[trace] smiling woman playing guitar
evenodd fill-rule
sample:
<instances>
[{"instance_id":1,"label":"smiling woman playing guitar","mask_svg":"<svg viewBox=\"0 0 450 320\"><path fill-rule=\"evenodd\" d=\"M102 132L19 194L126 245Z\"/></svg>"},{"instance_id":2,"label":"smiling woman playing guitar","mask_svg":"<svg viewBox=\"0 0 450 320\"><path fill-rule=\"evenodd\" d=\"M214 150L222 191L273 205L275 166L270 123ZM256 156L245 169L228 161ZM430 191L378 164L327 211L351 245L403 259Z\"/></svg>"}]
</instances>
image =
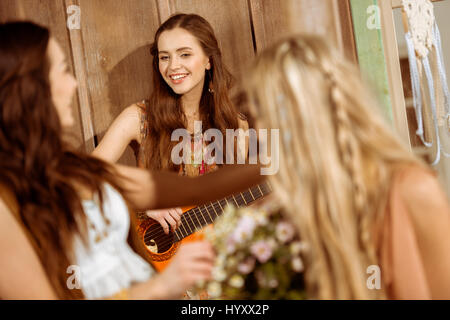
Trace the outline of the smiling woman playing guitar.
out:
<instances>
[{"instance_id":1,"label":"smiling woman playing guitar","mask_svg":"<svg viewBox=\"0 0 450 320\"><path fill-rule=\"evenodd\" d=\"M223 64L220 49L212 28L206 20L195 14L177 14L168 19L157 30L151 50L153 58L153 93L148 101L144 101L127 107L112 124L97 148L93 152L94 156L113 162L118 160L130 142L137 141L140 146L137 156L139 166L155 170L165 169L189 176L198 176L216 170L217 164L207 164L205 149L206 145L202 133L194 135L194 121L202 121L203 130L216 127L225 135L225 129L248 129L247 122L230 101L229 92L233 78ZM186 163L176 166L171 160L171 151L178 141L171 141L171 133L178 128L185 128L191 135L193 148L195 139L200 150L192 150L201 153L201 163ZM169 234L169 224L173 232L181 225L185 232L189 225L182 226L182 210L177 208L157 211L147 211L147 215L160 223L166 235ZM145 214L139 216L145 220L139 227L141 234L148 228L150 223ZM146 243L147 249L155 250L155 243Z\"/></svg>"}]
</instances>

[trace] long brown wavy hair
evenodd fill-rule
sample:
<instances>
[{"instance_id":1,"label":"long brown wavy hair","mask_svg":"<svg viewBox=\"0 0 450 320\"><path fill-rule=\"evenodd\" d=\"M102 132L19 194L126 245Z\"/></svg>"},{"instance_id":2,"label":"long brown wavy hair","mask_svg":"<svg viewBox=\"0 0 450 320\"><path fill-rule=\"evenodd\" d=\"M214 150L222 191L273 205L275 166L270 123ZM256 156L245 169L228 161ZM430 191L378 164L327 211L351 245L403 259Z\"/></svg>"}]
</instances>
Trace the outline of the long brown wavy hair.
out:
<instances>
[{"instance_id":1,"label":"long brown wavy hair","mask_svg":"<svg viewBox=\"0 0 450 320\"><path fill-rule=\"evenodd\" d=\"M225 129L238 129L238 117L245 119L236 109L229 96L229 91L233 82L233 77L222 62L222 54L213 30L210 24L201 16L194 14L176 14L163 23L158 29L155 35L151 50L153 58L153 90L147 112L147 118L149 131L145 143L145 163L147 168L158 169L167 169L177 171L179 167L170 161L171 150L178 143L170 140L172 132L176 129L186 127L186 119L181 107L181 95L176 94L165 81L161 75L159 68L158 41L162 32L176 28L182 28L191 33L199 42L205 54L209 59L212 68L206 73L200 104L200 113L203 131L213 127L222 131L225 140ZM211 82L212 82L213 94L208 91Z\"/></svg>"},{"instance_id":2,"label":"long brown wavy hair","mask_svg":"<svg viewBox=\"0 0 450 320\"><path fill-rule=\"evenodd\" d=\"M66 272L68 265L75 264L72 245L74 236L78 235L85 241L86 222L79 194L74 186L74 182L98 193L100 200L102 183L106 181L121 190L114 181L113 171L104 162L83 154L72 151L62 140L62 129L57 112L52 102L49 80L50 62L47 57L47 49L49 41L49 30L29 22L13 22L0 25L0 184L13 194L18 205L17 217L24 227L38 255L48 277L59 298L72 299L84 298L82 291L77 289L69 290L66 284L68 276Z\"/></svg>"}]
</instances>

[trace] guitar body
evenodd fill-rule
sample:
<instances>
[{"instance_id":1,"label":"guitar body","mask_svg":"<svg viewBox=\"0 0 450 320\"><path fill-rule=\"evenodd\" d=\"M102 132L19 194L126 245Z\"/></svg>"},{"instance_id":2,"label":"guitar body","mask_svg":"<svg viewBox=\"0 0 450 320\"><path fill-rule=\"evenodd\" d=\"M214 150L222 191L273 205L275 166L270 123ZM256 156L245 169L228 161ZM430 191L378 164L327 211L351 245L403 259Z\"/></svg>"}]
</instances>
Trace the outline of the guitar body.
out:
<instances>
[{"instance_id":1,"label":"guitar body","mask_svg":"<svg viewBox=\"0 0 450 320\"><path fill-rule=\"evenodd\" d=\"M159 272L163 271L171 261L177 250L182 243L184 243L201 240L203 239L203 233L199 231L192 234L179 241L174 240L173 234L171 231L167 236L164 232L159 222L150 218L144 218L139 223L137 229L139 237L145 245L147 255L154 268ZM184 213L195 207L185 207L181 209Z\"/></svg>"},{"instance_id":2,"label":"guitar body","mask_svg":"<svg viewBox=\"0 0 450 320\"><path fill-rule=\"evenodd\" d=\"M181 243L202 240L204 236L202 230L204 227L212 226L216 218L223 213L225 207L230 204L239 207L247 206L254 201L263 197L271 192L271 187L266 183L254 186L248 190L208 204L200 206L195 206L182 208L181 225L176 231L165 234L160 223L150 218L144 213L138 214L139 220L137 223L137 235L141 243L147 259L155 268L159 272L165 269L175 254Z\"/></svg>"}]
</instances>

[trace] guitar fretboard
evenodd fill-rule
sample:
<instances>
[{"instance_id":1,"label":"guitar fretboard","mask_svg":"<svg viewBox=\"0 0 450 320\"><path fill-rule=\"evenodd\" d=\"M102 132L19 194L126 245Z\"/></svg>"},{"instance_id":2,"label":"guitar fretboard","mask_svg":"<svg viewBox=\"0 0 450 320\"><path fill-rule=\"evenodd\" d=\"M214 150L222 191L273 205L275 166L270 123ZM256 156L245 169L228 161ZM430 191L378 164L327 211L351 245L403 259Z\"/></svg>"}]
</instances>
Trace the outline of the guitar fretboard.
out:
<instances>
[{"instance_id":1,"label":"guitar fretboard","mask_svg":"<svg viewBox=\"0 0 450 320\"><path fill-rule=\"evenodd\" d=\"M259 199L271 192L271 188L267 181L263 183L255 186L243 192L200 206L194 208L184 213L181 217L181 224L174 234L175 241L179 241L207 225L213 223L217 217L219 217L224 211L227 205L232 205L238 208L240 207L244 207L258 199Z\"/></svg>"},{"instance_id":2,"label":"guitar fretboard","mask_svg":"<svg viewBox=\"0 0 450 320\"><path fill-rule=\"evenodd\" d=\"M181 224L174 234L174 240L179 241L206 226L214 222L216 218L222 214L227 205L232 205L238 208L244 207L257 200L263 197L271 192L271 188L268 182L263 183L255 186L247 190L213 202L193 208L185 212L181 217ZM138 214L138 219L149 219L144 211Z\"/></svg>"}]
</instances>

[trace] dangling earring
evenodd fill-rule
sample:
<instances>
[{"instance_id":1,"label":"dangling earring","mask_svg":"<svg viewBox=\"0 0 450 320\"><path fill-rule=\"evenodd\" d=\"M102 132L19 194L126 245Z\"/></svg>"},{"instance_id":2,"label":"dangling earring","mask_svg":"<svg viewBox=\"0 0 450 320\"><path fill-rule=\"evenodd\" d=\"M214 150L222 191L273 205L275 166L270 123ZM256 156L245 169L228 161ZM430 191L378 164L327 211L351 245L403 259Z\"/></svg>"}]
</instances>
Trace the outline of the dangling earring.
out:
<instances>
[{"instance_id":1,"label":"dangling earring","mask_svg":"<svg viewBox=\"0 0 450 320\"><path fill-rule=\"evenodd\" d=\"M209 70L207 70L209 80L208 89L208 93L209 91L212 95L214 93L213 84L211 73L211 71Z\"/></svg>"}]
</instances>

